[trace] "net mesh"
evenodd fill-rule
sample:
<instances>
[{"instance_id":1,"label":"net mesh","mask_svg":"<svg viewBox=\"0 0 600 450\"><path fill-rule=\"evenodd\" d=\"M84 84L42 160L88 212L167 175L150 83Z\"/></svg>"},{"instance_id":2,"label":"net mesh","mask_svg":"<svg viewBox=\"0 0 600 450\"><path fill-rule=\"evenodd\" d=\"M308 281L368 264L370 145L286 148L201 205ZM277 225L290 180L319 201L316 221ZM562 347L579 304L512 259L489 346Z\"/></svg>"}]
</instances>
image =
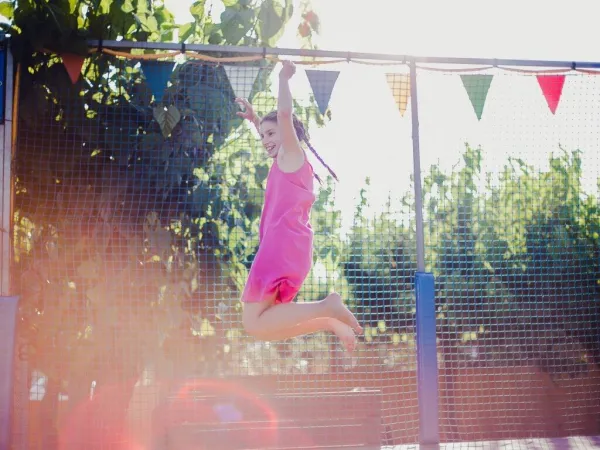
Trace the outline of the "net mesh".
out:
<instances>
[{"instance_id":1,"label":"net mesh","mask_svg":"<svg viewBox=\"0 0 600 450\"><path fill-rule=\"evenodd\" d=\"M599 294L598 213L597 102L600 91L597 77L579 74L534 76L500 71L454 74L423 70L419 72L419 95L427 267L435 273L440 373L440 408L442 441L448 442L593 434L598 432L596 405L599 401L598 346Z\"/></svg>"},{"instance_id":2,"label":"net mesh","mask_svg":"<svg viewBox=\"0 0 600 450\"><path fill-rule=\"evenodd\" d=\"M267 61L218 65L183 59L155 62L117 58L98 53L86 58L79 81L72 83L59 57L41 54L21 68L15 160L14 277L21 299L12 443L24 448L154 448L246 448L413 444L418 441L414 276L417 258L412 162L413 124L408 73L403 66L343 64L299 70L291 83L296 114L309 130L311 145L341 179L337 184L312 152L306 152L319 177L311 220L315 233L313 267L297 298L299 302L319 300L334 290L340 293L366 329L353 356L346 355L334 334L323 332L275 343L260 342L243 331L239 298L259 244L259 222L270 164L254 127L237 116L236 96L249 98L260 117L277 108L277 66ZM436 277L436 293L441 441L446 442L569 436L599 433L600 375L598 371L598 238L597 98L600 87L595 76L542 77L501 71L452 73L418 68L419 135L424 201L426 266Z\"/></svg>"},{"instance_id":3,"label":"net mesh","mask_svg":"<svg viewBox=\"0 0 600 450\"><path fill-rule=\"evenodd\" d=\"M346 183L360 187L342 193L310 151L308 158L321 178L311 220L315 232L314 266L298 296L298 302L319 300L336 289L366 327L353 356L345 354L334 335L325 332L276 343L264 343L247 336L242 327L239 297L258 246L259 219L270 165L254 128L236 115L235 96L249 97L260 117L276 107L274 65L263 63L216 65L193 61L149 63L95 54L86 59L78 82L72 83L59 58L44 54L20 71L19 118L15 167L15 275L21 296L20 367L26 367L28 400L18 402L17 417L28 417L27 448L45 448L57 441L66 448L185 448L195 442L210 448L216 437L237 445L274 446L273 426L286 431L288 449L317 445L365 444L377 434L377 445L417 441L413 277L416 250L409 195L381 203L366 175L379 177L380 164L354 173L345 165L354 138L368 146L369 138L352 135L342 144L336 145L348 113L342 99L323 114L318 111L332 74L294 77L295 110L311 134L311 144ZM380 94L390 111L397 111L387 89ZM410 149L410 134L396 135L390 136ZM393 92L406 97L407 85L393 82ZM157 87L155 81L166 73L169 81Z\"/></svg>"}]
</instances>

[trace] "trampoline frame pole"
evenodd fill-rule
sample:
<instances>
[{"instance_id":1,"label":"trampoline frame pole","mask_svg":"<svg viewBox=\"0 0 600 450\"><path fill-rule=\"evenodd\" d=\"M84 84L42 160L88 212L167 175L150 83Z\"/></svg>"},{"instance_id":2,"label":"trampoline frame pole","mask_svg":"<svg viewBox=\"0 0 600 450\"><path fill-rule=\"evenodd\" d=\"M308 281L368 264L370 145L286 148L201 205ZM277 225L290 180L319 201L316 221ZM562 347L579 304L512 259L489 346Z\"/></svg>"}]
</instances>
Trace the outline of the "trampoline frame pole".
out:
<instances>
[{"instance_id":1,"label":"trampoline frame pole","mask_svg":"<svg viewBox=\"0 0 600 450\"><path fill-rule=\"evenodd\" d=\"M419 127L416 61L412 59L409 63L410 71L410 85L414 178L415 207L416 225L417 271L415 278L416 316L417 368L417 389L419 412L419 443L421 448L428 449L438 449L440 442L439 436L438 383L438 376L436 332L435 295L434 275L425 271L424 242L423 197L421 177Z\"/></svg>"}]
</instances>

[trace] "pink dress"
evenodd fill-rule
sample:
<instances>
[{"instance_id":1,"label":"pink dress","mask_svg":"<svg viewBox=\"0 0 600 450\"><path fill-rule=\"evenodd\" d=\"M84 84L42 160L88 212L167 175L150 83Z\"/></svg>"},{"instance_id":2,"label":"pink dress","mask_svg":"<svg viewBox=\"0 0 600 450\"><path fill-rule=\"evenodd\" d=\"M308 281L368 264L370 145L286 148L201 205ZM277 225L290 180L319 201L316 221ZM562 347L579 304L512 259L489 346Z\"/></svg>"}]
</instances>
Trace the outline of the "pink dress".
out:
<instances>
[{"instance_id":1,"label":"pink dress","mask_svg":"<svg viewBox=\"0 0 600 450\"><path fill-rule=\"evenodd\" d=\"M297 294L312 267L313 251L313 231L310 221L310 212L315 200L313 189L313 168L306 159L303 166L294 173L281 172L275 159L269 172L259 232L260 245L252 265L241 300L245 302L259 302L272 299L277 303L291 302Z\"/></svg>"}]
</instances>

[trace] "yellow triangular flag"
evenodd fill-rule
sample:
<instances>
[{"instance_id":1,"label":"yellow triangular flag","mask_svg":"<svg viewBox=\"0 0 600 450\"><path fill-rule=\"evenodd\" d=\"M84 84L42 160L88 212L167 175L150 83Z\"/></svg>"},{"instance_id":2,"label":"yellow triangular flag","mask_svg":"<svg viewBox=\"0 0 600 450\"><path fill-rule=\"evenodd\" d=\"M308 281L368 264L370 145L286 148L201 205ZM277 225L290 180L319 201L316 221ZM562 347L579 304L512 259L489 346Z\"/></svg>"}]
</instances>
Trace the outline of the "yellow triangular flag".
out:
<instances>
[{"instance_id":1,"label":"yellow triangular flag","mask_svg":"<svg viewBox=\"0 0 600 450\"><path fill-rule=\"evenodd\" d=\"M394 97L395 102L402 116L403 116L407 108L408 100L410 96L410 79L408 74L394 73L387 73L386 76L387 81Z\"/></svg>"}]
</instances>

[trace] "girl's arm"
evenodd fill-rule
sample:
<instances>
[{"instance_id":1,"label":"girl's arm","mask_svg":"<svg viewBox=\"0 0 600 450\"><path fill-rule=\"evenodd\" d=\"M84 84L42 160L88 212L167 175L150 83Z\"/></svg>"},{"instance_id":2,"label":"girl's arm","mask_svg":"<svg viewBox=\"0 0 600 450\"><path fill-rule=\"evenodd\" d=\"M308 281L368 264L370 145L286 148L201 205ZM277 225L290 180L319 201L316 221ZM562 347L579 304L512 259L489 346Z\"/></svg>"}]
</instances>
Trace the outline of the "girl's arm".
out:
<instances>
[{"instance_id":1,"label":"girl's arm","mask_svg":"<svg viewBox=\"0 0 600 450\"><path fill-rule=\"evenodd\" d=\"M277 119L281 136L281 150L283 159L290 159L290 163L294 166L297 166L297 161L301 165L304 161L304 154L296 133L293 122L293 99L289 85L289 81L295 72L295 67L293 63L289 61L284 61L279 77L278 107L277 112Z\"/></svg>"}]
</instances>

